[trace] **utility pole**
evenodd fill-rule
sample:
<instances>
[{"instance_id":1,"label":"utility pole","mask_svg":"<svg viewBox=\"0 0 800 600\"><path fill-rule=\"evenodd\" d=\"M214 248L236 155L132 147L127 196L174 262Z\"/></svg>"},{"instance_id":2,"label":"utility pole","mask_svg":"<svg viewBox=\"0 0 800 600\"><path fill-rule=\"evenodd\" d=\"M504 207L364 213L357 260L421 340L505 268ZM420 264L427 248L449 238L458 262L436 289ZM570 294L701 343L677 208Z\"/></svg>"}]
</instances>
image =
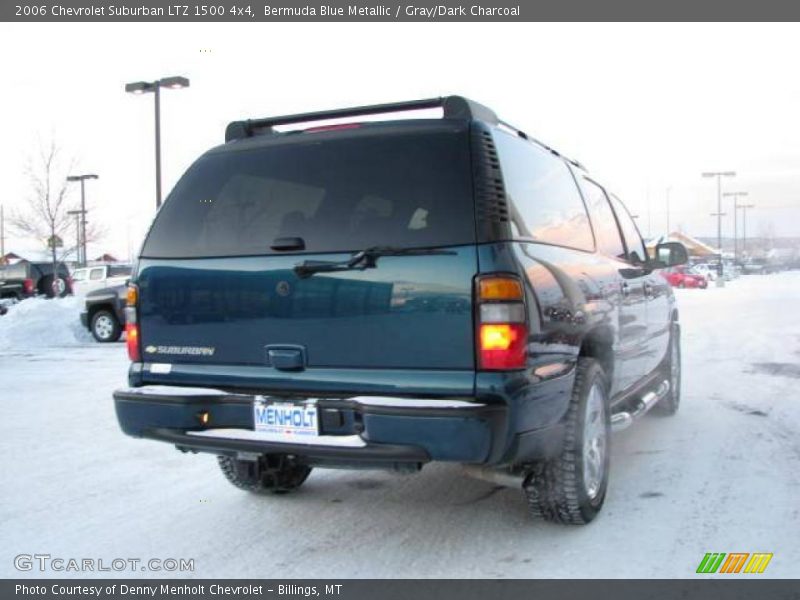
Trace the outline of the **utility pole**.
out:
<instances>
[{"instance_id":1,"label":"utility pole","mask_svg":"<svg viewBox=\"0 0 800 600\"><path fill-rule=\"evenodd\" d=\"M80 253L80 260L79 262L81 266L86 266L87 259L86 238L86 219L85 196L85 180L90 179L99 179L98 175L94 174L84 174L80 175L67 177L67 181L72 182L79 181L81 186L81 207L80 211L81 215L80 237L79 241Z\"/></svg>"},{"instance_id":2,"label":"utility pole","mask_svg":"<svg viewBox=\"0 0 800 600\"><path fill-rule=\"evenodd\" d=\"M748 192L742 191L744 192L727 192L722 195L725 197L732 197L734 201L734 264L736 264L738 257L738 233L737 229L738 213L738 198L747 196Z\"/></svg>"},{"instance_id":3,"label":"utility pole","mask_svg":"<svg viewBox=\"0 0 800 600\"><path fill-rule=\"evenodd\" d=\"M734 177L737 173L733 171L718 171L716 172L704 172L700 175L705 178L715 177L717 180L717 211L710 216L717 216L717 236L719 256L718 270L717 287L724 287L722 254L723 254L721 237L722 223L721 219L723 215L721 205L722 192L721 191L721 177Z\"/></svg>"}]
</instances>

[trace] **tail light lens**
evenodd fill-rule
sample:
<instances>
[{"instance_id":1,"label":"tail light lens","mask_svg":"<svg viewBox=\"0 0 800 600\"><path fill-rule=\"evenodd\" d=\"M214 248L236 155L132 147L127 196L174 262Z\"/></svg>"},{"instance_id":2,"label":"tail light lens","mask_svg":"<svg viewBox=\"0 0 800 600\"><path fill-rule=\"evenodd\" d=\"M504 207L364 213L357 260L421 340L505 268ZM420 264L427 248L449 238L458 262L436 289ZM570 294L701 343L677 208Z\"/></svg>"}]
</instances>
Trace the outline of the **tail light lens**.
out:
<instances>
[{"instance_id":1,"label":"tail light lens","mask_svg":"<svg viewBox=\"0 0 800 600\"><path fill-rule=\"evenodd\" d=\"M34 291L33 279L28 278L23 281L23 289L25 294L32 294Z\"/></svg>"},{"instance_id":2,"label":"tail light lens","mask_svg":"<svg viewBox=\"0 0 800 600\"><path fill-rule=\"evenodd\" d=\"M127 291L125 314L126 322L125 328L126 334L126 343L129 359L133 362L141 362L139 327L137 317L138 289L135 285L130 284Z\"/></svg>"},{"instance_id":3,"label":"tail light lens","mask_svg":"<svg viewBox=\"0 0 800 600\"><path fill-rule=\"evenodd\" d=\"M480 370L512 370L525 368L526 363L528 330L522 285L518 278L510 276L485 276L477 280L476 291L478 307L477 355Z\"/></svg>"}]
</instances>

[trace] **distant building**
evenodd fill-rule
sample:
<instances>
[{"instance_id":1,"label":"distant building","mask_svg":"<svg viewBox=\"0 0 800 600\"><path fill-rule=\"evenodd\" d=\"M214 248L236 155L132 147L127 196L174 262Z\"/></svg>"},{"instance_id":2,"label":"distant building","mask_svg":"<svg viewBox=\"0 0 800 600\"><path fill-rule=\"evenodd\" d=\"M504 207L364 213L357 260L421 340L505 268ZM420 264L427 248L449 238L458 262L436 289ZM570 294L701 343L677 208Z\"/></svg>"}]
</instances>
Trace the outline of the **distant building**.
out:
<instances>
[{"instance_id":1,"label":"distant building","mask_svg":"<svg viewBox=\"0 0 800 600\"><path fill-rule=\"evenodd\" d=\"M97 263L101 263L103 264L120 262L117 258L107 253L105 253L100 256L96 258L90 262Z\"/></svg>"},{"instance_id":2,"label":"distant building","mask_svg":"<svg viewBox=\"0 0 800 600\"><path fill-rule=\"evenodd\" d=\"M668 236L664 236L646 242L648 252L652 257L656 245L661 242L670 241L674 241L682 243L686 248L690 258L694 259L718 257L719 250L693 237L678 231L673 231Z\"/></svg>"}]
</instances>

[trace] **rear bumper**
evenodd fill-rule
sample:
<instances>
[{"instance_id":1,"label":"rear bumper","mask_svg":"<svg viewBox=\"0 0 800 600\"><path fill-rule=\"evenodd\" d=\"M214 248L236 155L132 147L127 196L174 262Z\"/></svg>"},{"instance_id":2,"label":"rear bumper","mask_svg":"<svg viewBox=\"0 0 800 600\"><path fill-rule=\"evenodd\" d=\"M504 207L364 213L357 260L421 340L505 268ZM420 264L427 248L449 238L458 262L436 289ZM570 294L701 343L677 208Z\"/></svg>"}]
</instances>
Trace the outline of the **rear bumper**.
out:
<instances>
[{"instance_id":1,"label":"rear bumper","mask_svg":"<svg viewBox=\"0 0 800 600\"><path fill-rule=\"evenodd\" d=\"M321 398L316 401L320 415L320 436L309 443L269 439L254 432L253 402L256 396L210 389L161 386L118 389L114 394L116 412L121 428L128 435L171 443L180 449L234 455L239 452L296 454L312 461L358 465L362 463L425 463L433 460L483 464L495 461L507 446L507 408L505 404L487 404L468 399L430 399L357 396L346 398ZM200 413L208 413L208 423L204 427L200 422Z\"/></svg>"}]
</instances>

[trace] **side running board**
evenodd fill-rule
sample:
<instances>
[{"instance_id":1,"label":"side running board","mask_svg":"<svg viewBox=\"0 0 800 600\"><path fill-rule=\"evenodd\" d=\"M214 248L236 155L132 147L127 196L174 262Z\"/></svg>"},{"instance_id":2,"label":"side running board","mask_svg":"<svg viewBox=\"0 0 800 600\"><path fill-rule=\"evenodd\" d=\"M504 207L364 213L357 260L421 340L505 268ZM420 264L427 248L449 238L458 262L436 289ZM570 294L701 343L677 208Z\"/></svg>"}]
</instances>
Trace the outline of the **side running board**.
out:
<instances>
[{"instance_id":1,"label":"side running board","mask_svg":"<svg viewBox=\"0 0 800 600\"><path fill-rule=\"evenodd\" d=\"M611 425L612 431L620 431L626 429L636 420L645 414L660 400L669 392L670 385L668 380L664 380L655 391L650 391L642 396L633 410L620 412L613 414L611 418Z\"/></svg>"}]
</instances>

